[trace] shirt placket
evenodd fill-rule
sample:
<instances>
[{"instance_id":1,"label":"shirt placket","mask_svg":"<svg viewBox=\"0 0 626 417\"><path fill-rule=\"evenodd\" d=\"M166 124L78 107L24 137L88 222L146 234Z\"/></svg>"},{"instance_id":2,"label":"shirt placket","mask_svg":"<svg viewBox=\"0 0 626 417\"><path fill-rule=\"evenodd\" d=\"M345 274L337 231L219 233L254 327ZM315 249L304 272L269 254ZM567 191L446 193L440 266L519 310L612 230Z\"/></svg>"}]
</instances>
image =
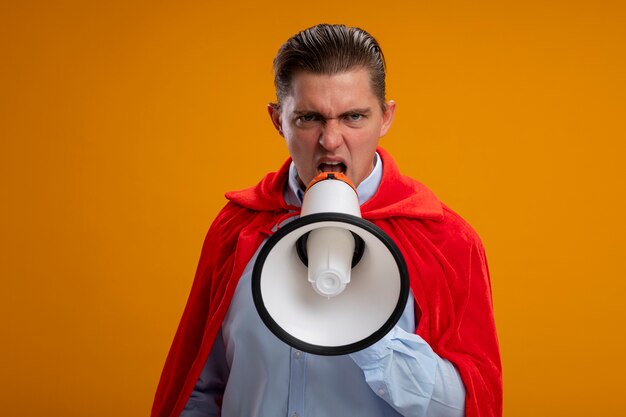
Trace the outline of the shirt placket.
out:
<instances>
[{"instance_id":1,"label":"shirt placket","mask_svg":"<svg viewBox=\"0 0 626 417\"><path fill-rule=\"evenodd\" d=\"M306 377L306 354L303 352L293 348L290 348L290 373L289 394L288 417L306 417L304 414L304 401Z\"/></svg>"}]
</instances>

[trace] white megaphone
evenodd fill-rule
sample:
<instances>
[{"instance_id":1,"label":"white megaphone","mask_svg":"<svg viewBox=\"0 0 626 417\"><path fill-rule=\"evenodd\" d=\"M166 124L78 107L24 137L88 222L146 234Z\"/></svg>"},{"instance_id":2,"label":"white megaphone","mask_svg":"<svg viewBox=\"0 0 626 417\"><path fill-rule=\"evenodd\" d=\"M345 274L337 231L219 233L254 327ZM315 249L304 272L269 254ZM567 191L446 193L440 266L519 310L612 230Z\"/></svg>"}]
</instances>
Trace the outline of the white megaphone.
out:
<instances>
[{"instance_id":1,"label":"white megaphone","mask_svg":"<svg viewBox=\"0 0 626 417\"><path fill-rule=\"evenodd\" d=\"M409 287L407 268L401 253L390 237L372 223L362 219L356 190L347 177L339 173L322 173L312 181L305 192L300 217L281 228L269 238L259 253L252 273L252 291L254 303L263 322L278 338L295 348L306 352L323 355L348 354L369 346L377 341L390 331L400 318L407 302Z\"/></svg>"}]
</instances>

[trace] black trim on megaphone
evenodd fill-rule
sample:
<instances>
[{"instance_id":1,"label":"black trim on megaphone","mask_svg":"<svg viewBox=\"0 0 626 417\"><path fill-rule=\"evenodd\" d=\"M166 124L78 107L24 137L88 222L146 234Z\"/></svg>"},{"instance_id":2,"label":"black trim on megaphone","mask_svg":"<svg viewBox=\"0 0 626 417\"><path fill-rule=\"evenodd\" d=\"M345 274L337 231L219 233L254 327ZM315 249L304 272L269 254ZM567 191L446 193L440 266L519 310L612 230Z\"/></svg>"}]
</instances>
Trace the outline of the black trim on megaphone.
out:
<instances>
[{"instance_id":1,"label":"black trim on megaphone","mask_svg":"<svg viewBox=\"0 0 626 417\"><path fill-rule=\"evenodd\" d=\"M308 215L295 220L281 228L269 238L259 253L253 269L251 285L254 304L262 320L271 332L281 340L296 349L313 354L329 356L349 354L367 348L385 336L395 325L401 317L407 302L410 288L407 267L404 259L399 249L393 240L381 229L372 223L359 217L342 213L332 213L328 212ZM372 234L384 244L392 255L398 268L400 280L400 289L397 303L391 315L381 327L366 338L350 344L338 346L326 346L312 344L294 337L277 324L268 311L264 303L261 288L261 277L264 263L275 245L284 237L299 228L315 223L329 221L341 222L354 225Z\"/></svg>"}]
</instances>

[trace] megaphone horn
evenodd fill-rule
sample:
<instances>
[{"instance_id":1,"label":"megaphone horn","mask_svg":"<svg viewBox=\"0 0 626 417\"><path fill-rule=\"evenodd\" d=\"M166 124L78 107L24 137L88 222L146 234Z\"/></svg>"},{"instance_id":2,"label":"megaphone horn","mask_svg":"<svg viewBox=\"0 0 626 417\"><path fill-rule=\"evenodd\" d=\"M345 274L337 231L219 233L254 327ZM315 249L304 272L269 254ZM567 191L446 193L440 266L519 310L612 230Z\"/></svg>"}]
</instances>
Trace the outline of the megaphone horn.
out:
<instances>
[{"instance_id":1,"label":"megaphone horn","mask_svg":"<svg viewBox=\"0 0 626 417\"><path fill-rule=\"evenodd\" d=\"M263 322L279 339L300 350L321 355L335 355L351 353L373 344L391 330L402 314L408 297L409 288L407 268L399 250L390 237L372 223L361 218L358 198L355 188L345 176L339 173L323 173L313 180L304 194L301 217L284 226L269 238L259 253L252 273L252 291L254 303Z\"/></svg>"}]
</instances>

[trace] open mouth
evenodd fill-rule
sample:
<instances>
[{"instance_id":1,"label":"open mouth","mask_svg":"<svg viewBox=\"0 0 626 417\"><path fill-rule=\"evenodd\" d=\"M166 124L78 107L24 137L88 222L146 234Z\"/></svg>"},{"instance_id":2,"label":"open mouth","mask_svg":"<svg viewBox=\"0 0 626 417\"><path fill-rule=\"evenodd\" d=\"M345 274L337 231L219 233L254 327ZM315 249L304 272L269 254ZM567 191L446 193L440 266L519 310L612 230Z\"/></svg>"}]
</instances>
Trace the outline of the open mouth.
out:
<instances>
[{"instance_id":1,"label":"open mouth","mask_svg":"<svg viewBox=\"0 0 626 417\"><path fill-rule=\"evenodd\" d=\"M321 172L330 172L345 173L346 169L346 165L340 162L326 162L318 165L318 171Z\"/></svg>"}]
</instances>

